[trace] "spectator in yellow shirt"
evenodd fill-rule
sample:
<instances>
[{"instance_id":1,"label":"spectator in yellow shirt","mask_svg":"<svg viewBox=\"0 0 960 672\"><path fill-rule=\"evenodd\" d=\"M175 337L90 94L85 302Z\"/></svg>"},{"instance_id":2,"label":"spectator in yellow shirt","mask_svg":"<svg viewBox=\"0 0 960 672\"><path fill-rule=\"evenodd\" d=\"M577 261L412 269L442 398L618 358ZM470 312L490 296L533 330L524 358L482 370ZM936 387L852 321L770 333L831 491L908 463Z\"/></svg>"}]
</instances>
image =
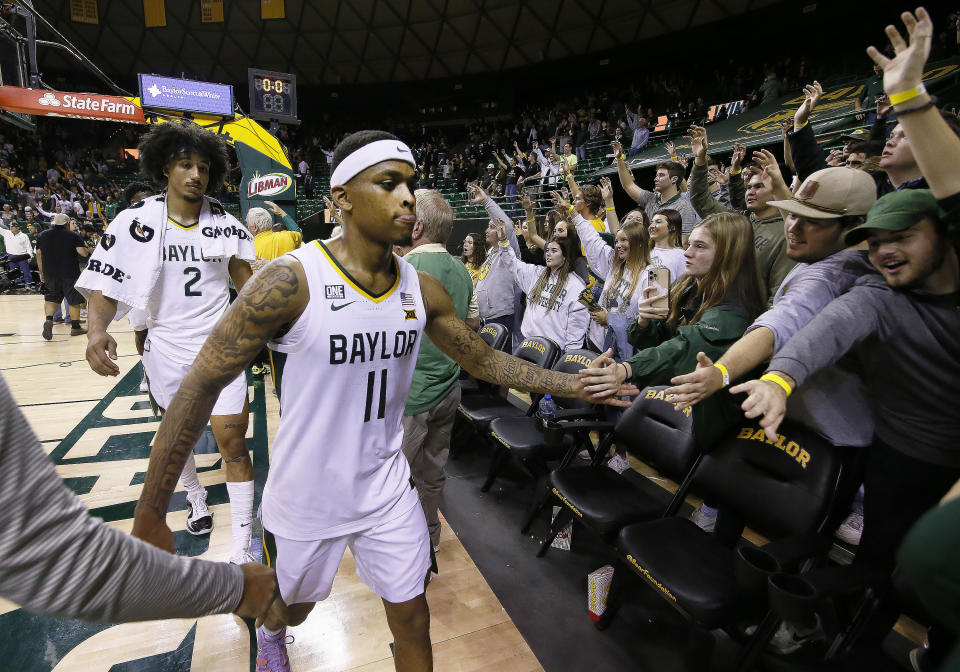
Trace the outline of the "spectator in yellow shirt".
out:
<instances>
[{"instance_id":1,"label":"spectator in yellow shirt","mask_svg":"<svg viewBox=\"0 0 960 672\"><path fill-rule=\"evenodd\" d=\"M302 242L302 235L295 221L273 202L265 201L264 203L269 209L258 207L251 208L246 215L246 223L249 230L254 237L254 243L257 259L252 265L254 273L263 267L267 262L299 247ZM285 227L283 231L273 231L274 221L273 215L280 216Z\"/></svg>"}]
</instances>

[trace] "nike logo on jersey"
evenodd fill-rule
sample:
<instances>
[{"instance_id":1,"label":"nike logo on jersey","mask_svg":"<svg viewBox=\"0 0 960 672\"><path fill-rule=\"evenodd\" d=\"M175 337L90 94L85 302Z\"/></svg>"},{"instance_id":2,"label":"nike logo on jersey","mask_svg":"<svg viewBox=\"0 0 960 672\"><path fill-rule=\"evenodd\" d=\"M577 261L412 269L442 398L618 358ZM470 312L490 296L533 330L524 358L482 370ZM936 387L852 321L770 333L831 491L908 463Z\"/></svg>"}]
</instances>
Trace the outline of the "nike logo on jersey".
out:
<instances>
[{"instance_id":1,"label":"nike logo on jersey","mask_svg":"<svg viewBox=\"0 0 960 672\"><path fill-rule=\"evenodd\" d=\"M248 522L246 523L241 523L240 526L241 528L249 526L252 523Z\"/></svg>"},{"instance_id":2,"label":"nike logo on jersey","mask_svg":"<svg viewBox=\"0 0 960 672\"><path fill-rule=\"evenodd\" d=\"M337 311L346 307L350 305L356 301L352 301L347 303L336 305L338 304L331 304L331 310L333 311Z\"/></svg>"}]
</instances>

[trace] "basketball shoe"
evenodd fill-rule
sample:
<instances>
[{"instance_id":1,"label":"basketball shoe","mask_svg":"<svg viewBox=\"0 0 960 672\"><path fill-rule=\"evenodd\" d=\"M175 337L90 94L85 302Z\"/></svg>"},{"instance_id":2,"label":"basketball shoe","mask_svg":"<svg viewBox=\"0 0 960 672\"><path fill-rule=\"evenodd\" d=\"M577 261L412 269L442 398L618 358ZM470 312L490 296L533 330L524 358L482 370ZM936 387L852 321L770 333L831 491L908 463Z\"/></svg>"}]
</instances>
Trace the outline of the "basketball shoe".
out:
<instances>
[{"instance_id":1,"label":"basketball shoe","mask_svg":"<svg viewBox=\"0 0 960 672\"><path fill-rule=\"evenodd\" d=\"M202 494L194 497L190 494L187 495L188 514L186 524L186 528L188 532L196 536L210 534L213 525L212 514L207 507L206 502L206 491L202 489Z\"/></svg>"},{"instance_id":2,"label":"basketball shoe","mask_svg":"<svg viewBox=\"0 0 960 672\"><path fill-rule=\"evenodd\" d=\"M249 550L248 550L235 554L228 560L230 564L240 565L253 562L259 562L260 560L253 555Z\"/></svg>"},{"instance_id":3,"label":"basketball shoe","mask_svg":"<svg viewBox=\"0 0 960 672\"><path fill-rule=\"evenodd\" d=\"M277 635L272 635L266 632L261 625L257 630L257 639L258 647L256 663L256 672L291 672L286 647L287 643L286 627L283 627ZM290 644L295 640L290 635Z\"/></svg>"}]
</instances>

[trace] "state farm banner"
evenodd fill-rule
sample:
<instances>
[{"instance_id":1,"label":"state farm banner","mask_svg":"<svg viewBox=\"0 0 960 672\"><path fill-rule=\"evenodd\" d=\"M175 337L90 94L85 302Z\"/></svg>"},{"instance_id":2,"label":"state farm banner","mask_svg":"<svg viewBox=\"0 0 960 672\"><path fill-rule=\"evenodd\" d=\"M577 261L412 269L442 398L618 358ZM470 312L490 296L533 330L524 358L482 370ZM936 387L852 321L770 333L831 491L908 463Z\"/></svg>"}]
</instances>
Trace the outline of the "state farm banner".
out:
<instances>
[{"instance_id":1,"label":"state farm banner","mask_svg":"<svg viewBox=\"0 0 960 672\"><path fill-rule=\"evenodd\" d=\"M144 124L145 120L142 108L129 99L118 96L90 93L65 92L9 86L0 86L0 109L32 115L76 118L96 120L104 120Z\"/></svg>"}]
</instances>

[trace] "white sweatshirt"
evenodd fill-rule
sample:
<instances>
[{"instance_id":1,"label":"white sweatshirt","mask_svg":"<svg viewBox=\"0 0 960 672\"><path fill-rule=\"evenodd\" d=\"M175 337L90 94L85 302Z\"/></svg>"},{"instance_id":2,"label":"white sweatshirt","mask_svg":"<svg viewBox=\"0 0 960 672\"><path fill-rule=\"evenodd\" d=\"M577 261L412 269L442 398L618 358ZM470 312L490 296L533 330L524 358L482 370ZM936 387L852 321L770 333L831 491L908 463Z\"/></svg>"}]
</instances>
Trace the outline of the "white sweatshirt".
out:
<instances>
[{"instance_id":1,"label":"white sweatshirt","mask_svg":"<svg viewBox=\"0 0 960 672\"><path fill-rule=\"evenodd\" d=\"M651 252L651 259L655 265L665 267L670 270L671 285L685 273L686 263L684 252L681 248L654 248Z\"/></svg>"},{"instance_id":2,"label":"white sweatshirt","mask_svg":"<svg viewBox=\"0 0 960 672\"><path fill-rule=\"evenodd\" d=\"M545 267L521 262L513 250L510 244L505 241L500 244L500 253L504 267L512 270L517 284L528 296L528 300L521 327L521 333L524 337L543 336L554 341L566 351L582 347L589 320L589 315L585 305L579 302L579 295L585 288L585 283L572 272L567 275L566 286L560 293L557 303L551 309L547 307L557 278L552 274L537 303L530 301L529 295Z\"/></svg>"},{"instance_id":3,"label":"white sweatshirt","mask_svg":"<svg viewBox=\"0 0 960 672\"><path fill-rule=\"evenodd\" d=\"M639 310L638 305L647 286L648 278L646 271L648 267L643 270L632 295L627 296L633 276L627 268L616 287L611 288L609 284L612 280L615 255L615 250L604 241L590 221L578 214L573 219L586 257L591 269L605 281L604 290L598 303L604 310L618 312L629 317L637 317ZM588 333L591 341L598 347L602 349L607 328L591 320Z\"/></svg>"}]
</instances>

